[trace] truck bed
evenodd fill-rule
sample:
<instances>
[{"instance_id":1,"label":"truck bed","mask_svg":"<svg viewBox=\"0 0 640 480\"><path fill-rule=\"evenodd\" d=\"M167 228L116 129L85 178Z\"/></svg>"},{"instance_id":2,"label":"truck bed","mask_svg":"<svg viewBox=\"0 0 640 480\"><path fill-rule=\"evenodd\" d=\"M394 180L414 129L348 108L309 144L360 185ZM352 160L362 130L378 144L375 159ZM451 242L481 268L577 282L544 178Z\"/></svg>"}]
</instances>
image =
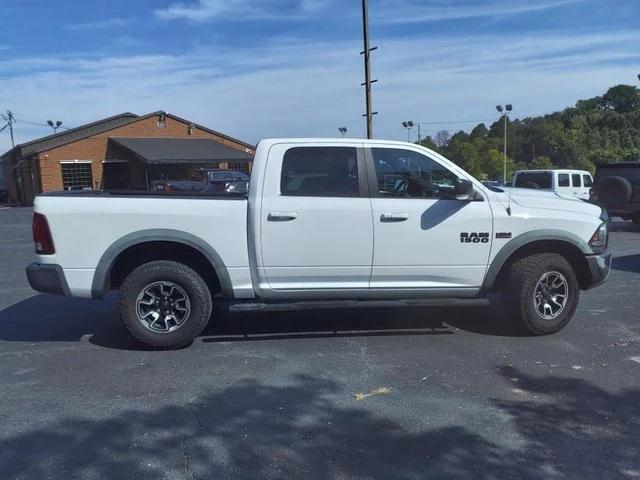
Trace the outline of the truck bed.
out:
<instances>
[{"instance_id":1,"label":"truck bed","mask_svg":"<svg viewBox=\"0 0 640 480\"><path fill-rule=\"evenodd\" d=\"M176 195L161 193L154 195L147 192L110 192L83 191L77 192L57 192L40 195L35 199L34 212L45 214L54 240L55 254L39 256L38 261L43 264L56 264L64 266L64 272L71 295L92 297L91 287L96 269L101 259L112 246L132 238L156 237L161 234L163 238L187 238L198 239L210 247L226 266L235 293L241 293L244 287L252 292L247 245L247 200L243 196L221 195L190 195L187 191Z\"/></svg>"}]
</instances>

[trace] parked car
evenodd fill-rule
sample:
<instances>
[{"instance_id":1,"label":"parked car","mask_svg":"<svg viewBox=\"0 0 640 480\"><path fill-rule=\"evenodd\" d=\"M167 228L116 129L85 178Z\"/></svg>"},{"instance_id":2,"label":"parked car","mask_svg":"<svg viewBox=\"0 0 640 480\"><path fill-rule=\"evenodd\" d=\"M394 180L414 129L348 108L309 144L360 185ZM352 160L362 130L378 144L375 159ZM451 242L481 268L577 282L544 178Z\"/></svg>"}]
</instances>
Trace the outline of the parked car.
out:
<instances>
[{"instance_id":1,"label":"parked car","mask_svg":"<svg viewBox=\"0 0 640 480\"><path fill-rule=\"evenodd\" d=\"M489 188L494 188L501 189L506 187L507 185L502 182L493 180L486 180L481 182L483 185Z\"/></svg>"},{"instance_id":2,"label":"parked car","mask_svg":"<svg viewBox=\"0 0 640 480\"><path fill-rule=\"evenodd\" d=\"M211 316L213 303L225 301L242 310L313 306L319 301L333 305L380 299L438 298L442 299L485 298L492 292L503 293L505 313L527 334L542 335L559 331L569 322L576 309L581 291L605 282L610 269L606 212L598 205L534 190L515 189L510 193L490 190L463 170L434 151L417 145L390 141L340 139L306 140L262 140L257 148L248 196L206 193L199 197L150 196L146 193L99 192L49 193L36 196L33 227L37 261L26 269L30 284L37 291L100 299L111 290L119 290L118 315L126 330L139 341L158 347L186 346L203 331ZM92 241L77 244L89 231Z\"/></svg>"},{"instance_id":3,"label":"parked car","mask_svg":"<svg viewBox=\"0 0 640 480\"><path fill-rule=\"evenodd\" d=\"M189 179L179 180L162 179L160 180L152 180L150 183L150 190L162 192L198 192L202 190L205 184L205 182L201 179L195 179L187 180Z\"/></svg>"},{"instance_id":4,"label":"parked car","mask_svg":"<svg viewBox=\"0 0 640 480\"><path fill-rule=\"evenodd\" d=\"M249 180L249 176L241 172L230 170L210 170L206 172L206 183L202 191L205 193L231 193L242 194L247 193L247 191Z\"/></svg>"},{"instance_id":5,"label":"parked car","mask_svg":"<svg viewBox=\"0 0 640 480\"><path fill-rule=\"evenodd\" d=\"M622 162L610 164L603 164L596 166L595 181L591 192L590 199L603 204L610 216L617 216L627 220L631 219L635 224L640 225L640 162Z\"/></svg>"},{"instance_id":6,"label":"parked car","mask_svg":"<svg viewBox=\"0 0 640 480\"><path fill-rule=\"evenodd\" d=\"M230 193L246 193L249 178L245 173L231 170L207 169L197 172L199 178L195 178L188 180L155 180L151 182L151 190L155 191L172 192L185 192Z\"/></svg>"},{"instance_id":7,"label":"parked car","mask_svg":"<svg viewBox=\"0 0 640 480\"><path fill-rule=\"evenodd\" d=\"M557 170L522 170L515 172L512 183L515 188L527 188L552 191L562 196L569 197L575 197L581 199L589 199L589 192L590 188L593 184L593 178L589 172L581 170Z\"/></svg>"}]
</instances>

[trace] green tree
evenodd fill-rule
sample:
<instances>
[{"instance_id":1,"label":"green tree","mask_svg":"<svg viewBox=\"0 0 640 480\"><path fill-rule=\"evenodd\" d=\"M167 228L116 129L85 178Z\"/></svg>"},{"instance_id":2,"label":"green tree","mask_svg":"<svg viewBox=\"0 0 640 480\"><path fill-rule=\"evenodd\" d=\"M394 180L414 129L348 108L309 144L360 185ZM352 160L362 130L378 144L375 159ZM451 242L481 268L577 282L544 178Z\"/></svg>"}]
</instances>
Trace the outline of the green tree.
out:
<instances>
[{"instance_id":1,"label":"green tree","mask_svg":"<svg viewBox=\"0 0 640 480\"><path fill-rule=\"evenodd\" d=\"M545 156L539 156L529 165L530 169L550 169L554 168L554 166L549 157Z\"/></svg>"},{"instance_id":2,"label":"green tree","mask_svg":"<svg viewBox=\"0 0 640 480\"><path fill-rule=\"evenodd\" d=\"M619 113L626 113L634 110L640 108L640 92L637 87L626 85L618 85L609 89L602 98L602 104L604 108L612 109Z\"/></svg>"}]
</instances>

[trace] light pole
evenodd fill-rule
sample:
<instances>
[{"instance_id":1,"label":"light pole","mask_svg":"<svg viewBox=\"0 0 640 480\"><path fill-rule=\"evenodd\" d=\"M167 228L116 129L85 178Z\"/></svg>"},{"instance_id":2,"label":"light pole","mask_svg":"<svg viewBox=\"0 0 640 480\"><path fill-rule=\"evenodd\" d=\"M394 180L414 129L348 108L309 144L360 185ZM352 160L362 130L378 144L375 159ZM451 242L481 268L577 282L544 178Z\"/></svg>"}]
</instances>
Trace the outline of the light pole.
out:
<instances>
[{"instance_id":1,"label":"light pole","mask_svg":"<svg viewBox=\"0 0 640 480\"><path fill-rule=\"evenodd\" d=\"M62 125L62 121L59 121L59 120L54 123L52 120L48 120L47 123L54 131L54 134L57 133L57 129Z\"/></svg>"},{"instance_id":2,"label":"light pole","mask_svg":"<svg viewBox=\"0 0 640 480\"><path fill-rule=\"evenodd\" d=\"M504 118L504 155L503 178L503 183L507 184L506 183L507 158L507 120L510 113L513 109L512 104L506 104L503 109L503 105L497 105L496 108L500 115L500 116Z\"/></svg>"},{"instance_id":3,"label":"light pole","mask_svg":"<svg viewBox=\"0 0 640 480\"><path fill-rule=\"evenodd\" d=\"M407 141L409 144L411 140L411 131L414 125L413 121L403 121L402 124L403 127L407 129L408 132L408 136Z\"/></svg>"},{"instance_id":4,"label":"light pole","mask_svg":"<svg viewBox=\"0 0 640 480\"><path fill-rule=\"evenodd\" d=\"M347 132L348 131L346 127L340 127L339 126L338 131L341 135L344 138Z\"/></svg>"}]
</instances>

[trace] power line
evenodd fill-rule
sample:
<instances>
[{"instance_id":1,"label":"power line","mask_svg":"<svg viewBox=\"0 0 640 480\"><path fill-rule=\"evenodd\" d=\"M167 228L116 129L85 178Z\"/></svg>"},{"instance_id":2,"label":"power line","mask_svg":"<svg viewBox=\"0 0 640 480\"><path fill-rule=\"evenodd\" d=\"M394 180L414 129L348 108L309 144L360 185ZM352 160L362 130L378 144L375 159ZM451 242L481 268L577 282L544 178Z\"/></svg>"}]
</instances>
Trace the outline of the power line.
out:
<instances>
[{"instance_id":1,"label":"power line","mask_svg":"<svg viewBox=\"0 0 640 480\"><path fill-rule=\"evenodd\" d=\"M40 126L49 128L51 127L47 123L43 123L39 122L23 117L21 115L17 117L15 117L20 123L24 123L36 126ZM61 128L67 130L71 129L72 127L61 126L58 128Z\"/></svg>"},{"instance_id":2,"label":"power line","mask_svg":"<svg viewBox=\"0 0 640 480\"><path fill-rule=\"evenodd\" d=\"M442 121L420 122L416 122L424 125L436 125L453 124L476 123L494 122L496 120L494 119L486 119L482 120L462 120Z\"/></svg>"}]
</instances>

